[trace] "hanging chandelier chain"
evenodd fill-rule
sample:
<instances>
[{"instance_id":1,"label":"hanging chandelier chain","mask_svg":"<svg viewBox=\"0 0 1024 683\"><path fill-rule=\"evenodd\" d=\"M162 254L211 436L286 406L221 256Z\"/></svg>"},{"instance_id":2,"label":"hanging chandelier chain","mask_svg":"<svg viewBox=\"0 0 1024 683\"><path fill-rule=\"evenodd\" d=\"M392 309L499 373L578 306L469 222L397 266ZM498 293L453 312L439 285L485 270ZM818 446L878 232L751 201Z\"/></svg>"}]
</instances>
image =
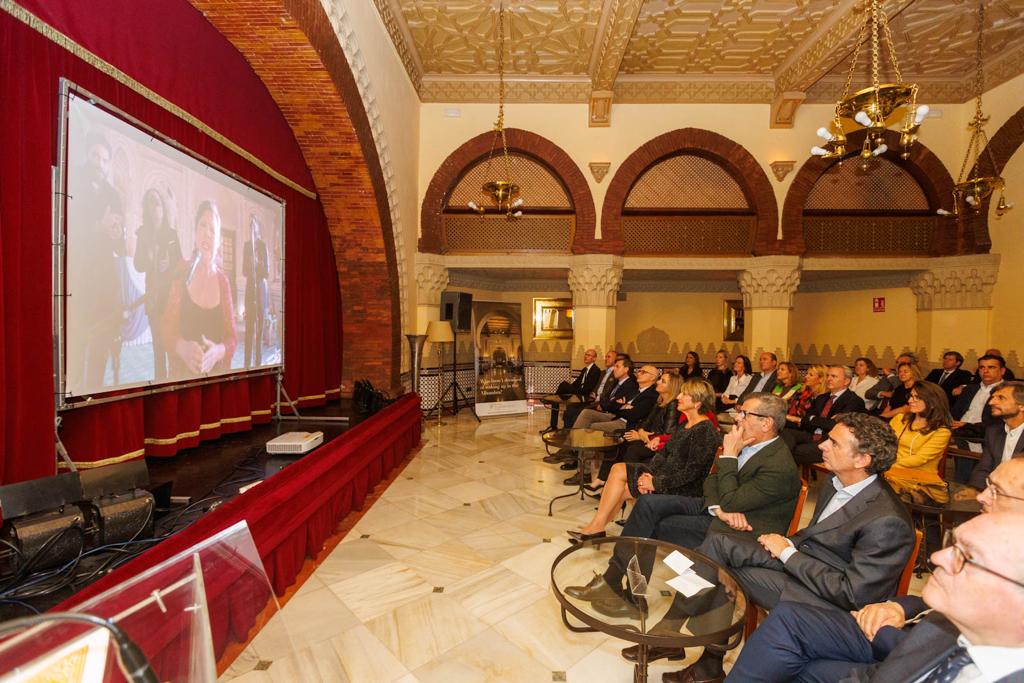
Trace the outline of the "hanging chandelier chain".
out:
<instances>
[{"instance_id":1,"label":"hanging chandelier chain","mask_svg":"<svg viewBox=\"0 0 1024 683\"><path fill-rule=\"evenodd\" d=\"M881 24L885 34L886 43L889 51L890 61L896 76L897 83L902 84L903 80L893 39L889 23L887 17L884 12L881 12Z\"/></svg>"},{"instance_id":2,"label":"hanging chandelier chain","mask_svg":"<svg viewBox=\"0 0 1024 683\"><path fill-rule=\"evenodd\" d=\"M976 116L980 122L982 115L982 96L984 89L983 56L984 43L983 40L984 16L984 0L980 0L978 14L978 30L975 65L976 69L975 76L976 104Z\"/></svg>"},{"instance_id":3,"label":"hanging chandelier chain","mask_svg":"<svg viewBox=\"0 0 1024 683\"><path fill-rule=\"evenodd\" d=\"M880 53L878 31L878 0L872 0L870 20L871 24L871 60L872 86L877 91L879 87L879 57Z\"/></svg>"},{"instance_id":4,"label":"hanging chandelier chain","mask_svg":"<svg viewBox=\"0 0 1024 683\"><path fill-rule=\"evenodd\" d=\"M498 29L499 35L497 60L499 76L499 109L497 125L501 138L504 163L505 167L505 180L510 181L511 177L510 159L508 154L507 141L504 123L505 85L504 75L505 17L504 2L499 4Z\"/></svg>"},{"instance_id":5,"label":"hanging chandelier chain","mask_svg":"<svg viewBox=\"0 0 1024 683\"><path fill-rule=\"evenodd\" d=\"M842 96L839 100L844 100L848 97L854 74L855 73L860 52L867 38L868 22L864 22L861 27L848 72Z\"/></svg>"}]
</instances>

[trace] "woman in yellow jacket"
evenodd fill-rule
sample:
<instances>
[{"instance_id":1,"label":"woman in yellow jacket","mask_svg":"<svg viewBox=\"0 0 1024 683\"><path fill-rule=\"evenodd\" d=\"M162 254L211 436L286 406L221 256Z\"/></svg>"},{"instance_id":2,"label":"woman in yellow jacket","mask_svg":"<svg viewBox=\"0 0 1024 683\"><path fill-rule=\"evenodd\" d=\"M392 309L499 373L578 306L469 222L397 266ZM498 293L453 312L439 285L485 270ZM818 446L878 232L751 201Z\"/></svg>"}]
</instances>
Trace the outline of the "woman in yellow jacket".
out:
<instances>
[{"instance_id":1,"label":"woman in yellow jacket","mask_svg":"<svg viewBox=\"0 0 1024 683\"><path fill-rule=\"evenodd\" d=\"M911 387L908 404L910 411L893 416L890 423L898 438L897 462L885 473L885 477L896 492L918 504L938 503L944 504L949 501L948 486L944 480L944 473L938 471L938 465L950 441L952 420L946 395L943 389L934 383L918 380Z\"/></svg>"}]
</instances>

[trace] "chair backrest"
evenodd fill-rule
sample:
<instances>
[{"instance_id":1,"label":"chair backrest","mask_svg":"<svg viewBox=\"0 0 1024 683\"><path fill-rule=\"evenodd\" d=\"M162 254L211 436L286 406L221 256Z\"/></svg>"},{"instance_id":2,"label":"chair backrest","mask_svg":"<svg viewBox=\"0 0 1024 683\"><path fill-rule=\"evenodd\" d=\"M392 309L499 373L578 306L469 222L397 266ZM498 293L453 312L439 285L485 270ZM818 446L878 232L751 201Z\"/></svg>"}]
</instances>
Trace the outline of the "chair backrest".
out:
<instances>
[{"instance_id":1,"label":"chair backrest","mask_svg":"<svg viewBox=\"0 0 1024 683\"><path fill-rule=\"evenodd\" d=\"M937 472L940 479L945 480L946 476L947 461L949 454L949 446L943 451L943 452L937 463Z\"/></svg>"},{"instance_id":2,"label":"chair backrest","mask_svg":"<svg viewBox=\"0 0 1024 683\"><path fill-rule=\"evenodd\" d=\"M791 536L798 531L804 505L808 492L808 480L801 478L801 487L796 504L791 522L787 531L787 536Z\"/></svg>"},{"instance_id":3,"label":"chair backrest","mask_svg":"<svg viewBox=\"0 0 1024 683\"><path fill-rule=\"evenodd\" d=\"M897 591L897 596L902 596L907 595L912 574L916 565L923 538L923 532L919 529L915 529L915 540L912 552L901 574Z\"/></svg>"},{"instance_id":4,"label":"chair backrest","mask_svg":"<svg viewBox=\"0 0 1024 683\"><path fill-rule=\"evenodd\" d=\"M711 466L709 470L709 475L716 473L717 469L718 458L722 455L724 449L720 445L716 451L716 452Z\"/></svg>"}]
</instances>

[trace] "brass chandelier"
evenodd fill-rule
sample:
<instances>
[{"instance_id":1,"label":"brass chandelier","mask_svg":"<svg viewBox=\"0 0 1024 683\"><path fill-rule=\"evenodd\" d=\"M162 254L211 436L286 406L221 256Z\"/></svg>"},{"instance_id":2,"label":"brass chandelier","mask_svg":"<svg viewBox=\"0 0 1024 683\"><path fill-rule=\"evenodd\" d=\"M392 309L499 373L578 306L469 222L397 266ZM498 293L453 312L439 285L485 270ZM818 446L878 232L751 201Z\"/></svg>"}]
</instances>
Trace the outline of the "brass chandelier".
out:
<instances>
[{"instance_id":1,"label":"brass chandelier","mask_svg":"<svg viewBox=\"0 0 1024 683\"><path fill-rule=\"evenodd\" d=\"M903 82L887 18L881 9L879 0L871 0L869 14L859 34L844 87L842 98L837 102L833 119L829 126L819 128L817 134L825 140L822 146L814 146L810 154L824 158L842 158L846 153L847 140L843 118L867 130L860 154L863 169L867 170L873 158L885 153L888 149L883 137L889 125L888 121L899 109L904 108L906 112L893 122L900 125L901 158L907 159L921 123L929 111L928 105L917 105L918 85ZM869 38L871 54L871 86L850 94L850 88L861 50ZM896 83L880 84L879 79L880 55L880 32L884 33L884 38L888 48L890 64L896 76Z\"/></svg>"},{"instance_id":2,"label":"brass chandelier","mask_svg":"<svg viewBox=\"0 0 1024 683\"><path fill-rule=\"evenodd\" d=\"M1012 203L1006 201L1003 193L1005 186L1004 179L997 174L997 169L984 128L989 119L982 111L982 96L984 89L983 56L984 0L979 1L978 19L978 32L975 65L975 114L968 126L973 132L953 191L954 201L953 213L939 208L938 214L948 216L960 216L961 206L973 213L979 210L984 200L991 196L997 189L1000 193L995 213L1000 217L1013 207ZM983 150L988 162L988 170L994 175L985 175L981 168L981 161Z\"/></svg>"},{"instance_id":3,"label":"brass chandelier","mask_svg":"<svg viewBox=\"0 0 1024 683\"><path fill-rule=\"evenodd\" d=\"M490 207L498 213L504 213L509 220L521 217L523 213L521 207L525 201L519 196L520 188L512 179L511 166L504 123L505 85L504 73L505 15L504 3L500 2L498 13L498 38L497 61L499 80L499 100L498 115L493 127L493 134L484 177L495 178L484 183L481 189L483 193L494 206L487 207L472 201L467 203L468 207L483 216ZM499 140L501 144L501 163L504 173L500 175L491 172L494 165L495 149Z\"/></svg>"}]
</instances>

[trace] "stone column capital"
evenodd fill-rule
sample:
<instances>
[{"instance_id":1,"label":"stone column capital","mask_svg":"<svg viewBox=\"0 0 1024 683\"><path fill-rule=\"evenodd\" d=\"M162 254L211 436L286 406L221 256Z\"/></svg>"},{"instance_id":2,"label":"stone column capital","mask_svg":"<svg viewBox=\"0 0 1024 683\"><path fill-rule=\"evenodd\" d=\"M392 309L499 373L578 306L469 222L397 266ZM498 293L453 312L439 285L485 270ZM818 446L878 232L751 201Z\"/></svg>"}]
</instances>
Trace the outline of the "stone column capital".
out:
<instances>
[{"instance_id":1,"label":"stone column capital","mask_svg":"<svg viewBox=\"0 0 1024 683\"><path fill-rule=\"evenodd\" d=\"M416 271L417 299L418 305L439 305L442 291L446 288L449 282L449 275L442 256L432 254L418 253L416 260Z\"/></svg>"},{"instance_id":2,"label":"stone column capital","mask_svg":"<svg viewBox=\"0 0 1024 683\"><path fill-rule=\"evenodd\" d=\"M623 259L619 256L604 254L588 254L573 257L568 274L568 283L573 295L573 307L614 307L618 290L622 280L623 270Z\"/></svg>"},{"instance_id":3,"label":"stone column capital","mask_svg":"<svg viewBox=\"0 0 1024 683\"><path fill-rule=\"evenodd\" d=\"M999 254L980 254L965 256L936 258L928 270L917 274L911 280L910 287L917 300L917 310L987 309L992 307L992 290L998 275L1000 259Z\"/></svg>"},{"instance_id":4,"label":"stone column capital","mask_svg":"<svg viewBox=\"0 0 1024 683\"><path fill-rule=\"evenodd\" d=\"M801 275L800 261L798 257L775 256L759 259L738 274L737 279L743 297L744 307L748 309L791 309L793 305L793 296L799 286Z\"/></svg>"}]
</instances>

